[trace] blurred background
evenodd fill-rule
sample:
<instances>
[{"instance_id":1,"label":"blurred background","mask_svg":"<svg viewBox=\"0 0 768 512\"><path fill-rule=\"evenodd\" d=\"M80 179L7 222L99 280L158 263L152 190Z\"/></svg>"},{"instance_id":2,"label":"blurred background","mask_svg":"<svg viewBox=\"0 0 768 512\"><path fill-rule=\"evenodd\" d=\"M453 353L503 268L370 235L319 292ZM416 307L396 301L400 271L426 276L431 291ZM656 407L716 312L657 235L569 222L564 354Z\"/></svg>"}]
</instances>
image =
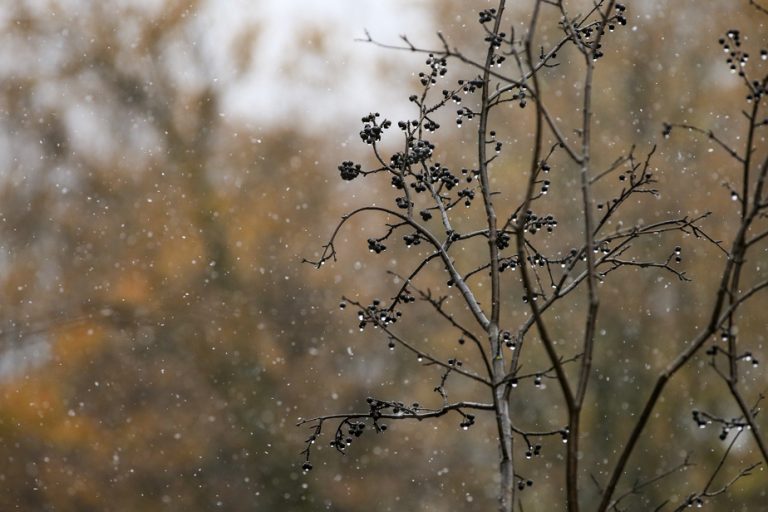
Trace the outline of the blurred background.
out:
<instances>
[{"instance_id":1,"label":"blurred background","mask_svg":"<svg viewBox=\"0 0 768 512\"><path fill-rule=\"evenodd\" d=\"M415 114L406 98L417 90L425 56L386 50L356 40L367 29L382 42L397 43L401 33L420 45L438 48L437 29L472 56L483 44L476 13L494 1L202 0L0 0L0 511L488 510L495 501L497 456L493 422L482 418L466 433L452 417L425 424L396 424L385 434L363 436L345 457L328 448L325 437L313 453L314 471L303 476L301 451L309 431L294 426L299 417L364 409L366 395L435 405L439 372L395 351L373 332L358 333L354 308L338 309L342 294L365 302L394 293L395 285L386 270L404 271L410 258L395 251L372 259L364 242L375 223L353 225L344 233L338 263L316 270L300 261L316 257L341 213L390 191L387 181L340 182L336 166L343 160L367 161L366 147L359 141L360 117L374 110L395 121ZM662 195L627 206L629 221L715 212L704 224L715 239L728 239L738 215L726 184L740 177L728 157L704 137L675 133L668 142L661 137L661 121L690 122L718 130L733 145L743 146L744 87L728 70L718 38L736 28L754 57L766 43L765 21L747 2L629 1L628 26L609 36L596 80L596 166L607 164L636 144L639 156L660 143L653 161ZM656 372L683 346L708 313L723 256L711 245L677 235L637 249L641 255L660 257L682 244L687 284L659 271L627 271L602 286L598 368L585 415L584 500L596 498L590 475L602 483ZM704 355L673 381L628 469L626 485L679 464L689 451L695 465L627 500L628 509L639 510L698 491L724 449L716 428L698 430L690 415L694 407L727 417L739 416ZM526 511L558 510L562 505L562 447L546 439L542 458L521 462L519 471L535 483L522 494ZM507 146L497 183L515 198L529 157L530 112L516 109L492 121ZM554 384L541 390L529 385L520 388L515 414L530 428L561 428L565 419ZM567 123L575 119L581 63L565 54L545 80L553 111ZM719 510L761 510L767 497L763 467L719 499ZM447 165L470 166L475 153L450 113L435 140ZM765 359L765 295L743 310L738 336L759 359ZM461 353L452 332L433 325L427 313L413 319L413 332L446 353ZM565 216L577 210L563 158L554 170L551 211ZM558 337L581 331L579 298L553 316ZM723 471L726 478L760 457L745 434ZM752 403L768 386L761 367L745 369L745 390ZM747 279L768 265L765 250L748 264ZM528 5L524 1L510 19L517 29L525 27ZM525 311L511 298L506 316L514 327ZM475 73L450 62L448 83ZM542 45L558 40L552 28L542 31ZM530 368L541 367L541 355L531 351ZM618 182L597 191L606 197ZM456 387L470 399L475 389Z\"/></svg>"}]
</instances>

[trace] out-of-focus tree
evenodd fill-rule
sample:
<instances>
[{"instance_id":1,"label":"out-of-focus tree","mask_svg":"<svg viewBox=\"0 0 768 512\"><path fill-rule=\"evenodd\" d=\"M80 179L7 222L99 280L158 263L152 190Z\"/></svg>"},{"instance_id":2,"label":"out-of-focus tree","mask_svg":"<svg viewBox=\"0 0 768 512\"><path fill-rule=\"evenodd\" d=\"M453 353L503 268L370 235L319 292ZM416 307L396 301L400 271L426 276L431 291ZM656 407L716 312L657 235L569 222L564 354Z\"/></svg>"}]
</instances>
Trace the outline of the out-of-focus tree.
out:
<instances>
[{"instance_id":1,"label":"out-of-focus tree","mask_svg":"<svg viewBox=\"0 0 768 512\"><path fill-rule=\"evenodd\" d=\"M0 507L4 510L249 510L273 507L299 499L282 444L274 442L285 420L285 374L280 371L294 348L283 343L286 327L315 297L297 292L299 283L278 289L272 284L295 275L285 244L292 241L288 221L309 230L313 221L306 204L322 205L322 177L305 172L322 159L312 138L285 129L264 130L221 113L227 86L216 81L198 17L205 4L180 0L143 5L102 2L96 4L15 2L3 15L2 160L2 357ZM310 317L301 326L312 328Z\"/></svg>"}]
</instances>

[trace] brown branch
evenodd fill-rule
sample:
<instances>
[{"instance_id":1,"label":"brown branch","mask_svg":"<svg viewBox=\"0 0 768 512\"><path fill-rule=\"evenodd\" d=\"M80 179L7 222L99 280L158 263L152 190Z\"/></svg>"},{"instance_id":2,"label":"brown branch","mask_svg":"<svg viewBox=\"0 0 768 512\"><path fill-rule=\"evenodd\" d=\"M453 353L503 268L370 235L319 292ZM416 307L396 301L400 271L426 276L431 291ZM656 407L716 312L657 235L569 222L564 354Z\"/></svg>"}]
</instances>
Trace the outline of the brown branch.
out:
<instances>
[{"instance_id":1,"label":"brown branch","mask_svg":"<svg viewBox=\"0 0 768 512\"><path fill-rule=\"evenodd\" d=\"M760 290L768 288L768 279L755 286L729 305L722 314L713 318L705 329L660 373L654 386L632 430L629 438L623 449L605 488L598 512L606 512L612 495L628 461L667 383L698 351L712 334L716 333L719 328L727 319L730 314L744 302ZM720 301L716 301L713 314L717 316L720 312ZM725 294L722 287L718 295Z\"/></svg>"},{"instance_id":2,"label":"brown branch","mask_svg":"<svg viewBox=\"0 0 768 512\"><path fill-rule=\"evenodd\" d=\"M609 509L618 510L618 505L625 499L633 495L640 495L644 489L668 477L677 472L683 471L694 465L689 460L689 456L686 456L683 462L647 480L641 482L639 481L634 483L631 488L617 498L609 505ZM596 484L599 488L599 483L595 481ZM599 489L602 494L603 490Z\"/></svg>"},{"instance_id":3,"label":"brown branch","mask_svg":"<svg viewBox=\"0 0 768 512\"><path fill-rule=\"evenodd\" d=\"M372 310L353 300L345 297L345 301L357 307L363 315L364 320L375 325L383 331L388 337L390 341L394 341L413 353L420 358L447 369L451 369L457 373L490 387L494 386L490 381L475 373L460 368L455 364L441 360L425 351L419 349L412 343L393 331L387 323L381 320L378 310Z\"/></svg>"},{"instance_id":4,"label":"brown branch","mask_svg":"<svg viewBox=\"0 0 768 512\"><path fill-rule=\"evenodd\" d=\"M352 217L364 212L374 212L383 213L399 219L410 226L425 238L439 253L447 271L460 291L468 307L480 325L484 328L488 327L489 321L473 294L457 270L452 259L448 254L446 246L442 243L428 230L420 224L393 210L376 206L365 206L357 209L343 216L341 221L337 225L332 234L330 240L326 245L320 260L314 261L303 260L318 268L331 258L335 259L335 251L334 242L342 226Z\"/></svg>"},{"instance_id":5,"label":"brown branch","mask_svg":"<svg viewBox=\"0 0 768 512\"><path fill-rule=\"evenodd\" d=\"M760 429L755 420L755 414L747 405L737 386L737 383L732 381L729 378L728 383L729 390L738 405L745 420L749 425L750 430L760 452L764 462L768 465L768 448L763 437Z\"/></svg>"},{"instance_id":6,"label":"brown branch","mask_svg":"<svg viewBox=\"0 0 768 512\"><path fill-rule=\"evenodd\" d=\"M447 321L464 336L470 339L476 347L482 359L488 375L489 379L492 378L493 372L486 352L481 342L473 333L456 321L453 315L449 315L442 307L442 302L434 299L429 292L426 293L419 289L415 288L417 292L421 295L422 299L430 303L437 313Z\"/></svg>"},{"instance_id":7,"label":"brown branch","mask_svg":"<svg viewBox=\"0 0 768 512\"><path fill-rule=\"evenodd\" d=\"M768 15L768 9L767 9L761 5L755 0L749 0L749 5L753 7L762 13Z\"/></svg>"}]
</instances>

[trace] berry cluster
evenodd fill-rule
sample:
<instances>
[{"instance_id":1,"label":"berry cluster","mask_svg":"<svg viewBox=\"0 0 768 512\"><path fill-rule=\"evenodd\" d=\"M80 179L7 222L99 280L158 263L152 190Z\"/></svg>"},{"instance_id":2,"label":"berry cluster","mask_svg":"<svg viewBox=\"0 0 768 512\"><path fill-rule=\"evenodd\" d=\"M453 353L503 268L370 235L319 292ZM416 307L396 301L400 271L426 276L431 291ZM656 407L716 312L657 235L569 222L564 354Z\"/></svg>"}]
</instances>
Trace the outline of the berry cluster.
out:
<instances>
[{"instance_id":1,"label":"berry cluster","mask_svg":"<svg viewBox=\"0 0 768 512\"><path fill-rule=\"evenodd\" d=\"M749 428L749 424L742 418L736 418L726 419L712 415L703 411L693 410L692 413L693 420L700 429L704 429L709 425L714 423L720 425L721 430L718 436L720 440L724 441L732 430L741 430L745 428Z\"/></svg>"},{"instance_id":2,"label":"berry cluster","mask_svg":"<svg viewBox=\"0 0 768 512\"><path fill-rule=\"evenodd\" d=\"M362 309L359 309L357 315L359 323L359 329L363 331L369 322L376 326L385 326L396 323L403 314L399 311L395 311L382 307L380 300L374 299L370 305L366 307L358 306ZM388 342L389 348L394 349L395 343L391 338Z\"/></svg>"},{"instance_id":3,"label":"berry cluster","mask_svg":"<svg viewBox=\"0 0 768 512\"><path fill-rule=\"evenodd\" d=\"M420 82L423 86L434 85L437 83L437 79L446 75L447 71L447 59L445 56L439 57L431 53L430 53L426 62L430 69L429 73L421 72L418 74Z\"/></svg>"},{"instance_id":4,"label":"berry cluster","mask_svg":"<svg viewBox=\"0 0 768 512\"><path fill-rule=\"evenodd\" d=\"M530 459L535 456L539 456L541 453L542 446L539 444L535 444L537 445L529 446L525 454L526 459Z\"/></svg>"},{"instance_id":5,"label":"berry cluster","mask_svg":"<svg viewBox=\"0 0 768 512\"><path fill-rule=\"evenodd\" d=\"M506 36L505 32L501 32L497 34L490 34L485 37L484 41L488 42L493 48L500 48Z\"/></svg>"},{"instance_id":6,"label":"berry cluster","mask_svg":"<svg viewBox=\"0 0 768 512\"><path fill-rule=\"evenodd\" d=\"M533 481L529 479L525 480L521 478L518 482L517 486L518 490L522 491L523 490L527 487L531 487L533 485Z\"/></svg>"},{"instance_id":7,"label":"berry cluster","mask_svg":"<svg viewBox=\"0 0 768 512\"><path fill-rule=\"evenodd\" d=\"M449 168L442 166L438 161L429 167L429 174L430 182L434 184L439 182L444 184L447 190L451 190L460 183L459 178L452 174Z\"/></svg>"},{"instance_id":8,"label":"berry cluster","mask_svg":"<svg viewBox=\"0 0 768 512\"><path fill-rule=\"evenodd\" d=\"M513 256L511 257L502 259L500 262L499 272L503 272L508 268L513 271L516 270L519 263L517 256Z\"/></svg>"},{"instance_id":9,"label":"berry cluster","mask_svg":"<svg viewBox=\"0 0 768 512\"><path fill-rule=\"evenodd\" d=\"M348 446L353 442L353 439L361 436L366 428L365 423L361 422L347 421L346 424L348 428L346 435L340 427L336 433L335 438L330 442L330 446L343 453Z\"/></svg>"},{"instance_id":10,"label":"berry cluster","mask_svg":"<svg viewBox=\"0 0 768 512\"><path fill-rule=\"evenodd\" d=\"M378 240L371 238L367 240L369 250L374 253L378 254L386 250L386 246Z\"/></svg>"},{"instance_id":11,"label":"berry cluster","mask_svg":"<svg viewBox=\"0 0 768 512\"><path fill-rule=\"evenodd\" d=\"M540 217L534 213L530 209L526 211L523 221L523 228L533 235L542 229L546 229L546 231L551 233L558 224L557 220L551 214L544 217ZM514 216L512 220L516 222L518 216ZM548 181L545 181L546 186L548 190Z\"/></svg>"},{"instance_id":12,"label":"berry cluster","mask_svg":"<svg viewBox=\"0 0 768 512\"><path fill-rule=\"evenodd\" d=\"M403 209L407 209L413 206L413 202L409 201L407 197L403 196L400 196L395 198L395 202L398 208Z\"/></svg>"},{"instance_id":13,"label":"berry cluster","mask_svg":"<svg viewBox=\"0 0 768 512\"><path fill-rule=\"evenodd\" d=\"M409 145L410 153L414 163L419 162L423 162L430 159L435 149L435 145L426 140L420 139L415 140L411 140Z\"/></svg>"},{"instance_id":14,"label":"berry cluster","mask_svg":"<svg viewBox=\"0 0 768 512\"><path fill-rule=\"evenodd\" d=\"M465 430L466 430L473 425L474 425L475 421L475 416L471 414L465 414L464 417L463 421L460 423L460 427Z\"/></svg>"},{"instance_id":15,"label":"berry cluster","mask_svg":"<svg viewBox=\"0 0 768 512\"><path fill-rule=\"evenodd\" d=\"M492 21L496 16L497 11L494 7L490 9L485 9L479 12L479 23L484 24Z\"/></svg>"},{"instance_id":16,"label":"berry cluster","mask_svg":"<svg viewBox=\"0 0 768 512\"><path fill-rule=\"evenodd\" d=\"M414 233L412 234L408 234L403 236L403 240L404 240L406 246L409 247L417 245L419 245L421 241L421 237L418 233Z\"/></svg>"},{"instance_id":17,"label":"berry cluster","mask_svg":"<svg viewBox=\"0 0 768 512\"><path fill-rule=\"evenodd\" d=\"M472 80L467 81L463 80L458 80L458 84L461 88L462 93L467 94L473 93L483 86L484 81L479 77Z\"/></svg>"},{"instance_id":18,"label":"berry cluster","mask_svg":"<svg viewBox=\"0 0 768 512\"><path fill-rule=\"evenodd\" d=\"M475 190L465 188L458 192L458 197L464 199L464 203L465 207L471 206L471 202L475 197Z\"/></svg>"},{"instance_id":19,"label":"berry cluster","mask_svg":"<svg viewBox=\"0 0 768 512\"><path fill-rule=\"evenodd\" d=\"M377 124L376 118L381 115L378 113L373 113L362 118L362 121L365 125L359 134L363 142L369 145L371 145L381 140L382 133L391 126L391 121L385 119L381 124Z\"/></svg>"},{"instance_id":20,"label":"berry cluster","mask_svg":"<svg viewBox=\"0 0 768 512\"><path fill-rule=\"evenodd\" d=\"M509 247L511 238L509 233L505 232L501 232L497 234L495 242L497 247L501 250L505 249Z\"/></svg>"},{"instance_id":21,"label":"berry cluster","mask_svg":"<svg viewBox=\"0 0 768 512\"><path fill-rule=\"evenodd\" d=\"M628 22L626 15L626 5L618 3L614 6L615 10L615 14L607 20L605 24L600 22L586 26L572 32L572 36L584 52L590 52L592 60L596 60L604 56L602 49L602 44L597 40L593 39L593 36L597 35L601 37L605 34L605 27L612 33L616 28L616 24L622 26L626 26Z\"/></svg>"},{"instance_id":22,"label":"berry cluster","mask_svg":"<svg viewBox=\"0 0 768 512\"><path fill-rule=\"evenodd\" d=\"M627 25L627 20L625 16L626 6L620 3L616 3L615 8L617 14L615 18L618 23L623 26Z\"/></svg>"},{"instance_id":23,"label":"berry cluster","mask_svg":"<svg viewBox=\"0 0 768 512\"><path fill-rule=\"evenodd\" d=\"M345 161L337 167L340 172L340 175L343 180L350 181L354 179L362 173L362 169L360 164L355 164L351 161Z\"/></svg>"},{"instance_id":24,"label":"berry cluster","mask_svg":"<svg viewBox=\"0 0 768 512\"><path fill-rule=\"evenodd\" d=\"M527 257L527 260L530 264L532 266L544 267L549 262L546 257L537 252L534 254Z\"/></svg>"},{"instance_id":25,"label":"berry cluster","mask_svg":"<svg viewBox=\"0 0 768 512\"><path fill-rule=\"evenodd\" d=\"M719 39L719 43L727 55L726 61L731 72L740 76L746 78L746 66L750 58L750 54L740 49L742 44L740 31L733 29L727 31L725 37ZM750 89L746 99L749 101L759 101L768 91L767 87L768 77L761 80L747 80L746 85ZM760 50L760 56L761 60L768 60L768 51L764 48Z\"/></svg>"}]
</instances>

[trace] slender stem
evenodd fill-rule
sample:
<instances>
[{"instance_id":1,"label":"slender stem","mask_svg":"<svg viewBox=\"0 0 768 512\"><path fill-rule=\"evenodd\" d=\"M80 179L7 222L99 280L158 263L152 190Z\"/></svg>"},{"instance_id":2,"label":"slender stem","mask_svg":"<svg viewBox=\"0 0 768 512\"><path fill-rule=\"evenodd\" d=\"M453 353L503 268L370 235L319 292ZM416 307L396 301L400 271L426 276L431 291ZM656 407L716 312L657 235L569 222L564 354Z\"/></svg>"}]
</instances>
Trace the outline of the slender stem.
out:
<instances>
[{"instance_id":1,"label":"slender stem","mask_svg":"<svg viewBox=\"0 0 768 512\"><path fill-rule=\"evenodd\" d=\"M768 464L768 448L758 425L756 424L753 411L748 407L735 382L729 381L728 383L731 394L737 403L746 422L749 424L751 433L766 464Z\"/></svg>"},{"instance_id":2,"label":"slender stem","mask_svg":"<svg viewBox=\"0 0 768 512\"><path fill-rule=\"evenodd\" d=\"M574 396L564 370L561 359L555 348L554 342L550 336L537 301L533 300L534 287L525 260L525 242L524 216L519 214L515 228L516 236L516 246L524 292L528 297L528 304L531 310L533 321L537 327L540 338L554 370L559 385L570 416L574 403ZM543 121L542 123L543 113L541 103L536 101L536 127L531 165L525 198L521 211L526 211L534 195L534 188L539 171ZM540 87L537 74L532 74L533 90L536 95L541 96ZM530 66L531 58L531 43L530 38L526 43L526 56Z\"/></svg>"},{"instance_id":3,"label":"slender stem","mask_svg":"<svg viewBox=\"0 0 768 512\"><path fill-rule=\"evenodd\" d=\"M487 156L487 135L489 116L491 107L489 97L491 72L496 47L495 38L489 41L483 68L480 111L477 133L478 167L483 201L488 229L488 240L491 283L491 316L486 328L491 350L494 386L505 377L505 367L500 343L499 326L501 305L500 301L499 250L497 243L498 232L497 219L492 199L492 194L489 176L489 164ZM512 512L515 500L513 445L512 429L508 402L505 398L503 386L496 386L493 390L493 399L499 436L500 464L501 481L500 485L499 512ZM499 0L492 32L495 37L499 34L506 1Z\"/></svg>"},{"instance_id":4,"label":"slender stem","mask_svg":"<svg viewBox=\"0 0 768 512\"><path fill-rule=\"evenodd\" d=\"M487 404L467 401L463 401L446 405L437 409L419 409L418 414L398 414L382 413L378 415L378 418L396 420L414 419L419 420L438 417L445 415L449 411L462 409L485 410L493 410L492 404ZM362 412L358 413L342 413L319 416L311 418L299 419L296 424L298 426L313 422L330 420L335 419L350 419L367 418L371 416L371 412Z\"/></svg>"},{"instance_id":5,"label":"slender stem","mask_svg":"<svg viewBox=\"0 0 768 512\"><path fill-rule=\"evenodd\" d=\"M672 362L660 373L654 386L638 418L622 451L606 486L597 512L606 512L617 484L636 445L640 438L656 404L668 381L688 362L727 319L729 315L749 298L759 291L768 288L768 281L762 281L745 293L737 300L730 304L721 314L722 302L720 298L725 292L725 287L720 288L710 322Z\"/></svg>"},{"instance_id":6,"label":"slender stem","mask_svg":"<svg viewBox=\"0 0 768 512\"><path fill-rule=\"evenodd\" d=\"M589 47L582 49L586 67L583 90L582 125L581 131L582 141L580 160L580 178L583 214L585 250L587 270L587 309L583 342L583 351L576 393L573 406L569 411L569 440L566 457L566 485L568 512L579 512L578 475L578 459L580 439L580 417L592 368L594 341L599 303L595 268L593 203L591 193L591 179L590 175L591 157L592 99L594 69L594 55L598 50L608 14L614 7L614 0L610 0L605 11L600 13L602 20L596 36Z\"/></svg>"}]
</instances>

